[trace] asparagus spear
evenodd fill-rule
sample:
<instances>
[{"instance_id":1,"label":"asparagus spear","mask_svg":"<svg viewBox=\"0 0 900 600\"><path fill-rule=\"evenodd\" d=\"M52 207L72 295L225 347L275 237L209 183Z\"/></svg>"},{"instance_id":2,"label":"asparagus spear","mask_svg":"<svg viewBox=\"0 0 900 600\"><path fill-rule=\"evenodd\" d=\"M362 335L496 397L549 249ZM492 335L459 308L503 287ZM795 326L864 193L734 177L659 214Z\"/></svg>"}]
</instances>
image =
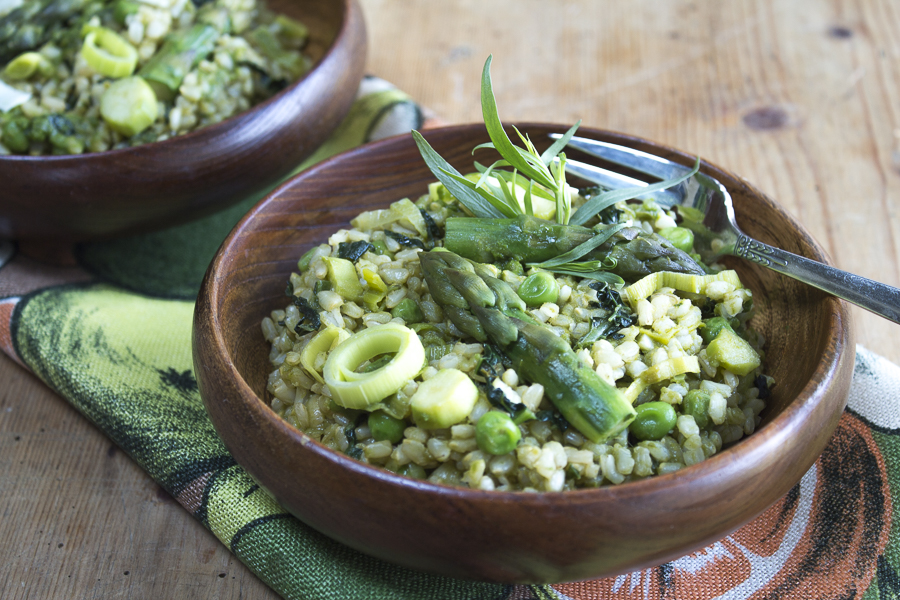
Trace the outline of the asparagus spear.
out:
<instances>
[{"instance_id":1,"label":"asparagus spear","mask_svg":"<svg viewBox=\"0 0 900 600\"><path fill-rule=\"evenodd\" d=\"M445 313L460 330L481 342L490 341L509 358L513 367L527 379L544 386L548 398L572 426L592 441L599 442L623 430L633 419L635 411L619 390L602 379L591 369L581 364L569 345L547 328L530 318L524 310L525 305L509 285L491 275L491 271L481 263L473 263L445 249L420 253L420 261L427 284L434 300L441 305Z\"/></svg>"},{"instance_id":2,"label":"asparagus spear","mask_svg":"<svg viewBox=\"0 0 900 600\"><path fill-rule=\"evenodd\" d=\"M173 34L168 37L157 54L141 68L138 74L150 84L158 98L167 101L174 98L186 74L214 50L219 33L215 27L206 23L198 23L186 32Z\"/></svg>"},{"instance_id":3,"label":"asparagus spear","mask_svg":"<svg viewBox=\"0 0 900 600\"><path fill-rule=\"evenodd\" d=\"M0 18L0 64L5 64L21 53L38 48L51 39L57 32L64 31L70 25L69 20L77 15L87 5L87 0L31 0Z\"/></svg>"},{"instance_id":4,"label":"asparagus spear","mask_svg":"<svg viewBox=\"0 0 900 600\"><path fill-rule=\"evenodd\" d=\"M528 262L539 262L559 256L591 238L595 234L591 229L580 226L559 224L532 216L521 215L515 218L485 218L451 217L445 221L445 247L466 258L480 263L498 263L513 258Z\"/></svg>"},{"instance_id":5,"label":"asparagus spear","mask_svg":"<svg viewBox=\"0 0 900 600\"><path fill-rule=\"evenodd\" d=\"M502 262L512 258L529 263L543 262L567 252L596 235L592 229L574 225L563 225L525 215L510 219L493 219L460 217L446 219L445 247L468 259L480 262ZM704 269L688 255L660 236L629 226L619 231L584 258L591 260L615 259L615 266L610 271L626 279L636 279L657 271L668 271L693 274L705 274Z\"/></svg>"}]
</instances>

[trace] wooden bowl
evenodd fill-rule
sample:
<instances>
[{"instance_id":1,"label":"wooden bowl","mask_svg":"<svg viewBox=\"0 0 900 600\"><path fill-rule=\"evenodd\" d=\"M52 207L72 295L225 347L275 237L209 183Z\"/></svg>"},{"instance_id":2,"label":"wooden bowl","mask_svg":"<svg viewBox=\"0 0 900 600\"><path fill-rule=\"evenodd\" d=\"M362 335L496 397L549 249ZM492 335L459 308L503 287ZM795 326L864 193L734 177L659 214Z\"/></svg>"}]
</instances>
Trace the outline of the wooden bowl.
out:
<instances>
[{"instance_id":1,"label":"wooden bowl","mask_svg":"<svg viewBox=\"0 0 900 600\"><path fill-rule=\"evenodd\" d=\"M350 108L362 78L366 53L366 33L362 14L356 0L270 0L269 7L306 22L311 33L309 52L317 62L308 74L273 97L228 120L174 138L132 148L72 156L0 156L0 237L9 239L44 238L87 240L150 230L191 220L270 188L326 140Z\"/></svg>"},{"instance_id":2,"label":"wooden bowl","mask_svg":"<svg viewBox=\"0 0 900 600\"><path fill-rule=\"evenodd\" d=\"M404 197L418 198L433 179L408 135L361 147L320 164L283 185L254 208L227 238L207 272L194 315L193 358L202 396L213 423L236 460L288 510L315 529L358 550L405 566L458 577L497 582L556 582L610 576L666 562L722 538L763 512L796 484L824 448L845 406L855 357L848 307L834 298L747 261L732 261L760 308L755 324L767 338L766 367L777 383L758 431L706 461L671 474L616 486L555 493L491 492L447 487L402 477L361 463L322 446L280 419L265 402L269 352L259 323L271 310L285 306L284 286L300 255L361 212ZM797 254L825 262L828 257L802 227L781 208L743 180L706 162L701 169L724 183L734 196L738 221L749 235ZM473 146L488 141L484 126L469 125L428 131L425 136L439 152L462 171L471 170ZM694 156L633 137L584 128L578 134L643 149L692 165ZM518 126L537 142L563 126L525 124Z\"/></svg>"}]
</instances>

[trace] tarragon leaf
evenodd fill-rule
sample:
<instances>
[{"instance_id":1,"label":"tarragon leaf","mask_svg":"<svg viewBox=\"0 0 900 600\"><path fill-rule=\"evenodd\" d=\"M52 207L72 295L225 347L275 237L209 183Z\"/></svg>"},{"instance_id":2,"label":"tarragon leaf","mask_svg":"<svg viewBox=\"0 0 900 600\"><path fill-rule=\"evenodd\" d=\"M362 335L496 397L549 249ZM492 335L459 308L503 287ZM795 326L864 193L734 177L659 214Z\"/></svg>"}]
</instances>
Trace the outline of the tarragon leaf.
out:
<instances>
[{"instance_id":1,"label":"tarragon leaf","mask_svg":"<svg viewBox=\"0 0 900 600\"><path fill-rule=\"evenodd\" d=\"M582 263L568 263L556 267L544 268L544 270L563 275L569 275L582 278L595 280L618 286L623 286L625 282L621 277L606 270L600 261L587 261Z\"/></svg>"},{"instance_id":2,"label":"tarragon leaf","mask_svg":"<svg viewBox=\"0 0 900 600\"><path fill-rule=\"evenodd\" d=\"M490 205L504 216L508 218L513 218L519 215L520 211L517 203L511 207L502 196L502 191L487 182L482 186L480 186L474 182L458 173L445 172L447 176L454 180L463 187L475 193L481 198L487 201Z\"/></svg>"},{"instance_id":3,"label":"tarragon leaf","mask_svg":"<svg viewBox=\"0 0 900 600\"><path fill-rule=\"evenodd\" d=\"M413 130L412 135L426 164L438 180L446 187L448 191L477 217L482 218L500 218L507 216L494 206L492 202L476 190L469 187L462 182L472 183L463 176L451 165L437 153L418 131Z\"/></svg>"},{"instance_id":4,"label":"tarragon leaf","mask_svg":"<svg viewBox=\"0 0 900 600\"><path fill-rule=\"evenodd\" d=\"M533 203L532 196L533 192L534 184L533 180L529 180L526 190L524 198L525 214L528 216L534 216L533 207ZM515 181L515 173L514 175L514 183Z\"/></svg>"},{"instance_id":5,"label":"tarragon leaf","mask_svg":"<svg viewBox=\"0 0 900 600\"><path fill-rule=\"evenodd\" d=\"M529 266L534 266L548 270L552 268L576 261L588 254L605 242L617 232L626 227L626 224L618 224L605 229L586 241L580 244L571 250L556 257L540 263L530 263Z\"/></svg>"},{"instance_id":6,"label":"tarragon leaf","mask_svg":"<svg viewBox=\"0 0 900 600\"><path fill-rule=\"evenodd\" d=\"M528 153L513 145L506 133L500 120L495 98L493 92L490 74L491 55L485 62L482 76L481 97L483 116L486 128L496 150L514 167L530 178L548 187L553 187L553 182L547 174L535 168L523 155Z\"/></svg>"},{"instance_id":7,"label":"tarragon leaf","mask_svg":"<svg viewBox=\"0 0 900 600\"><path fill-rule=\"evenodd\" d=\"M571 127L563 136L555 141L541 156L541 158L545 165L549 165L552 161L563 149L574 135L581 123L580 119L576 124Z\"/></svg>"},{"instance_id":8,"label":"tarragon leaf","mask_svg":"<svg viewBox=\"0 0 900 600\"><path fill-rule=\"evenodd\" d=\"M557 209L556 218L557 222L564 225L568 224L571 216L571 199L568 193L568 187L565 181L565 154L559 154L558 160L551 162L551 171L555 178L556 182L556 205Z\"/></svg>"}]
</instances>

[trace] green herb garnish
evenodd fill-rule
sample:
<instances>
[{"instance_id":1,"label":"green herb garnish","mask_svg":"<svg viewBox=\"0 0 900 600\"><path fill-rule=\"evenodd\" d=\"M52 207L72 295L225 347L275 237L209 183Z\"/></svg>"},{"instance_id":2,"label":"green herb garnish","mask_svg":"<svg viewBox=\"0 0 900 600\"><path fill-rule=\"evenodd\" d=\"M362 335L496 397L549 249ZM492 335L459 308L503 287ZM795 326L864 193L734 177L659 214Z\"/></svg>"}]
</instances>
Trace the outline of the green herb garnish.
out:
<instances>
[{"instance_id":1,"label":"green herb garnish","mask_svg":"<svg viewBox=\"0 0 900 600\"><path fill-rule=\"evenodd\" d=\"M581 227L615 204L681 183L699 170L699 158L692 170L682 176L643 187L607 191L591 197L573 213L571 204L572 188L566 183L565 172L566 156L562 151L580 125L580 120L541 154L528 136L513 128L524 147L515 146L508 136L499 117L490 74L491 55L483 67L481 93L482 113L490 142L478 145L472 151L492 147L502 158L486 166L475 162L476 175L464 176L438 154L418 131L411 132L427 166L444 186L475 218L447 218L445 247L467 258L481 260L488 256L500 261L512 259L556 273L573 275L619 285L625 283L620 274L608 273L627 258L627 273L641 272L652 259L671 255L669 249L654 242L656 235L633 231L609 239L624 229L624 225L591 229ZM689 272L702 271L686 254L659 263ZM632 249L641 252L640 257L621 247L638 235L651 239L632 244ZM559 248L548 260L548 252L552 247ZM608 240L610 249L597 250Z\"/></svg>"}]
</instances>

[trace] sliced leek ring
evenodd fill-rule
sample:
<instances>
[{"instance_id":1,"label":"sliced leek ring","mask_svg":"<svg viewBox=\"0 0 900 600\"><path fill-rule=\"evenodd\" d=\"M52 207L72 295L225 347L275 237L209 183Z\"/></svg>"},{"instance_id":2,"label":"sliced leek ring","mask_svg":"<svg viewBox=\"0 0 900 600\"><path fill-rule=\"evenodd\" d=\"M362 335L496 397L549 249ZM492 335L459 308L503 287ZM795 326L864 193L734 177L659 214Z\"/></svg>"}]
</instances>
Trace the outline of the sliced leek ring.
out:
<instances>
[{"instance_id":1,"label":"sliced leek ring","mask_svg":"<svg viewBox=\"0 0 900 600\"><path fill-rule=\"evenodd\" d=\"M695 356L678 356L664 361L648 369L640 374L623 393L627 401L633 404L640 394L649 386L685 373L700 373L699 359Z\"/></svg>"},{"instance_id":2,"label":"sliced leek ring","mask_svg":"<svg viewBox=\"0 0 900 600\"><path fill-rule=\"evenodd\" d=\"M19 55L9 62L4 69L4 73L10 80L25 80L29 78L36 72L47 70L52 68L47 58L36 52L26 52Z\"/></svg>"},{"instance_id":3,"label":"sliced leek ring","mask_svg":"<svg viewBox=\"0 0 900 600\"><path fill-rule=\"evenodd\" d=\"M129 76L134 72L138 59L137 50L127 41L112 30L102 27L97 27L90 30L85 37L81 52L88 65L103 76L117 79Z\"/></svg>"},{"instance_id":4,"label":"sliced leek ring","mask_svg":"<svg viewBox=\"0 0 900 600\"><path fill-rule=\"evenodd\" d=\"M324 379L320 372L316 369L316 365L318 357L321 353L328 353L350 337L350 333L343 329L337 327L329 326L315 335L306 346L301 353L300 358L300 363L306 370L310 374L320 383L324 383Z\"/></svg>"},{"instance_id":5,"label":"sliced leek ring","mask_svg":"<svg viewBox=\"0 0 900 600\"><path fill-rule=\"evenodd\" d=\"M399 390L423 368L425 361L425 351L416 333L410 329L395 323L388 323L358 332L332 350L323 368L323 378L336 404L349 409L363 409L386 398ZM379 355L394 352L394 358L383 367L374 371L362 373L356 371L361 364Z\"/></svg>"},{"instance_id":6,"label":"sliced leek ring","mask_svg":"<svg viewBox=\"0 0 900 600\"><path fill-rule=\"evenodd\" d=\"M624 289L621 295L631 306L635 306L638 301L646 298L664 287L671 287L678 291L696 294L704 294L707 286L711 283L717 281L725 281L734 285L736 289L744 288L736 272L732 270L726 270L712 275L695 275L662 271L650 274Z\"/></svg>"}]
</instances>

